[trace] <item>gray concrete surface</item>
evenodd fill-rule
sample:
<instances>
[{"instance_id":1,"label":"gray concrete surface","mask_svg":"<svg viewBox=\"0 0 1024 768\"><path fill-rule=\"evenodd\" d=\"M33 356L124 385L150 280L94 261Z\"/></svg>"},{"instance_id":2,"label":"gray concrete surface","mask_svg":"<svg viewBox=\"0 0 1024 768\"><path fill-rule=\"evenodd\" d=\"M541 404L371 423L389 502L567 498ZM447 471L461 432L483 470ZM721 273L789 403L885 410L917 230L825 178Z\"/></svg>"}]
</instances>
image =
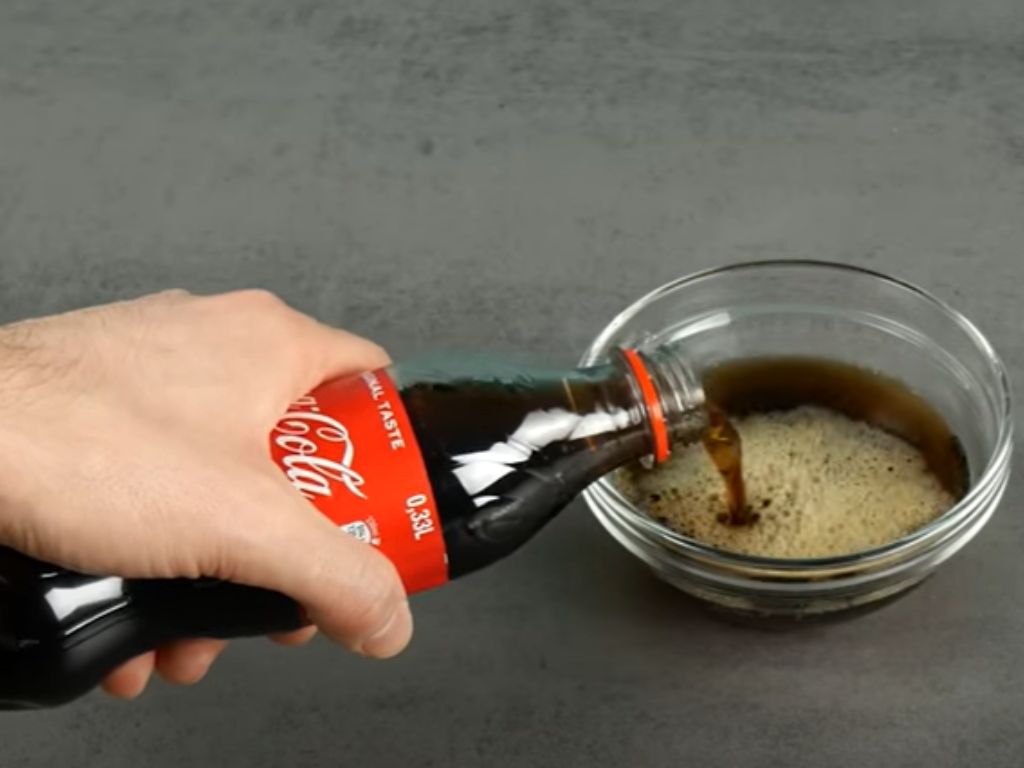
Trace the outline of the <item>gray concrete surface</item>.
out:
<instances>
[{"instance_id":1,"label":"gray concrete surface","mask_svg":"<svg viewBox=\"0 0 1024 768\"><path fill-rule=\"evenodd\" d=\"M379 338L398 356L433 347L503 350L568 363L614 312L649 287L693 269L755 257L819 257L882 268L921 282L975 318L1004 355L1019 386L1024 368L1020 298L1024 272L1024 6L1016 0L870 0L844 4L814 0L454 1L425 3L246 0L221 3L5 0L0 1L0 320L7 321L179 285L205 291L264 285L321 318ZM357 660L323 643L293 652L258 641L236 643L209 680L193 691L158 686L133 706L92 698L60 711L0 717L0 766L40 766L634 766L1019 766L1023 759L1024 530L1017 507L1024 477L1020 461L1006 504L987 530L925 587L884 611L849 623L782 635L722 626L652 579L606 538L577 503L537 542L498 568L416 600L418 636L407 656L387 665Z\"/></svg>"}]
</instances>

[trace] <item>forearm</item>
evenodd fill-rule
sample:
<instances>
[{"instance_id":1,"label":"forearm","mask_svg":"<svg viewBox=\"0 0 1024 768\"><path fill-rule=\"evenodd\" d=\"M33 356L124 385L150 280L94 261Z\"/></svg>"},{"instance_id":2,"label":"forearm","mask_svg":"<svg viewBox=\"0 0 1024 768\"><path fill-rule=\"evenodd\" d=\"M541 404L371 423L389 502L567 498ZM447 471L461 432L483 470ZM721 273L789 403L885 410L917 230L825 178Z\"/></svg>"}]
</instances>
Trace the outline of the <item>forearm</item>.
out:
<instances>
[{"instance_id":1,"label":"forearm","mask_svg":"<svg viewBox=\"0 0 1024 768\"><path fill-rule=\"evenodd\" d=\"M16 521L23 512L27 502L27 491L21 457L26 441L23 424L24 418L23 410L30 387L29 381L33 355L31 349L30 332L23 324L0 326L0 545L12 546L15 542Z\"/></svg>"}]
</instances>

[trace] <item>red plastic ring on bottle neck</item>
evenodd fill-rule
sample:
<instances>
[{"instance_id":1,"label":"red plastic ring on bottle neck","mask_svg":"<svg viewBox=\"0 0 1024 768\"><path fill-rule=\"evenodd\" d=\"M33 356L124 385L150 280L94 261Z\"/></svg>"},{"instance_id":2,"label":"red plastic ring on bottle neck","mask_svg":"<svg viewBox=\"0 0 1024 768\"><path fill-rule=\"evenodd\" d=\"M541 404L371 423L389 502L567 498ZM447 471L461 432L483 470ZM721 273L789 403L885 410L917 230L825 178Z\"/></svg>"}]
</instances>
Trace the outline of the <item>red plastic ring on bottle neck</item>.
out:
<instances>
[{"instance_id":1,"label":"red plastic ring on bottle neck","mask_svg":"<svg viewBox=\"0 0 1024 768\"><path fill-rule=\"evenodd\" d=\"M637 351L633 349L625 348L621 351L639 387L647 413L654 444L654 461L659 464L667 460L670 454L670 444L667 424L658 391L644 361Z\"/></svg>"}]
</instances>

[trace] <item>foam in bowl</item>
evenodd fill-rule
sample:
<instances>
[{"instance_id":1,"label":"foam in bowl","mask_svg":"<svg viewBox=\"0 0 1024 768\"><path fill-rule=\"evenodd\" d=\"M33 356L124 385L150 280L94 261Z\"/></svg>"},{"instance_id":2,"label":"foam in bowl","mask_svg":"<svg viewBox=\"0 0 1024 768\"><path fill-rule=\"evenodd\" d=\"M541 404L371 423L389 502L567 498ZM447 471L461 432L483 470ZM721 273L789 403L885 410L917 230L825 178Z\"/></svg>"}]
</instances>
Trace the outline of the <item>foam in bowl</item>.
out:
<instances>
[{"instance_id":1,"label":"foam in bowl","mask_svg":"<svg viewBox=\"0 0 1024 768\"><path fill-rule=\"evenodd\" d=\"M881 429L820 407L805 406L791 410L752 415L735 420L743 445L743 470L748 502L761 518L752 526L736 527L719 522L718 516L726 510L723 482L700 444L677 447L669 460L652 472L633 466L618 473L617 483L629 500L661 523L685 535L716 548L744 554L780 558L814 558L841 555L878 547L919 529L951 507L956 501L926 465L924 457L909 443Z\"/></svg>"}]
</instances>

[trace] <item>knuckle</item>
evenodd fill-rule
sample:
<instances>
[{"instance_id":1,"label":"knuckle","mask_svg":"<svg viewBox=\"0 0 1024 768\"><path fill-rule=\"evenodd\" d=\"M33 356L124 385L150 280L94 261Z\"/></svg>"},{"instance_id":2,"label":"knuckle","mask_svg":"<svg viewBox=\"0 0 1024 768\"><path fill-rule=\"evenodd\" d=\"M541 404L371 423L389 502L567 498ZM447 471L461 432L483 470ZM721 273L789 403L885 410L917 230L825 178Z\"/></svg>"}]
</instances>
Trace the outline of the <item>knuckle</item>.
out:
<instances>
[{"instance_id":1,"label":"knuckle","mask_svg":"<svg viewBox=\"0 0 1024 768\"><path fill-rule=\"evenodd\" d=\"M279 361L285 370L295 364L294 340L300 327L299 320L302 316L275 294L263 289L247 289L211 297L209 307L215 325L232 340L233 347L249 349L258 349L263 356Z\"/></svg>"},{"instance_id":2,"label":"knuckle","mask_svg":"<svg viewBox=\"0 0 1024 768\"><path fill-rule=\"evenodd\" d=\"M244 289L214 295L203 298L209 314L219 323L225 323L233 327L243 327L249 331L262 335L276 326L293 311L284 301L275 294L265 289Z\"/></svg>"},{"instance_id":3,"label":"knuckle","mask_svg":"<svg viewBox=\"0 0 1024 768\"><path fill-rule=\"evenodd\" d=\"M148 297L153 300L171 303L179 302L186 299L193 298L193 294L187 290L179 288L173 288L160 291Z\"/></svg>"},{"instance_id":4,"label":"knuckle","mask_svg":"<svg viewBox=\"0 0 1024 768\"><path fill-rule=\"evenodd\" d=\"M239 326L243 326L260 338L261 343L273 349L282 346L290 337L294 336L303 316L275 294L263 289L248 289L223 296L222 308Z\"/></svg>"},{"instance_id":5,"label":"knuckle","mask_svg":"<svg viewBox=\"0 0 1024 768\"><path fill-rule=\"evenodd\" d=\"M276 294L266 289L257 288L255 289L245 289L225 294L221 297L237 306L255 313L283 312L289 309L288 305Z\"/></svg>"}]
</instances>

